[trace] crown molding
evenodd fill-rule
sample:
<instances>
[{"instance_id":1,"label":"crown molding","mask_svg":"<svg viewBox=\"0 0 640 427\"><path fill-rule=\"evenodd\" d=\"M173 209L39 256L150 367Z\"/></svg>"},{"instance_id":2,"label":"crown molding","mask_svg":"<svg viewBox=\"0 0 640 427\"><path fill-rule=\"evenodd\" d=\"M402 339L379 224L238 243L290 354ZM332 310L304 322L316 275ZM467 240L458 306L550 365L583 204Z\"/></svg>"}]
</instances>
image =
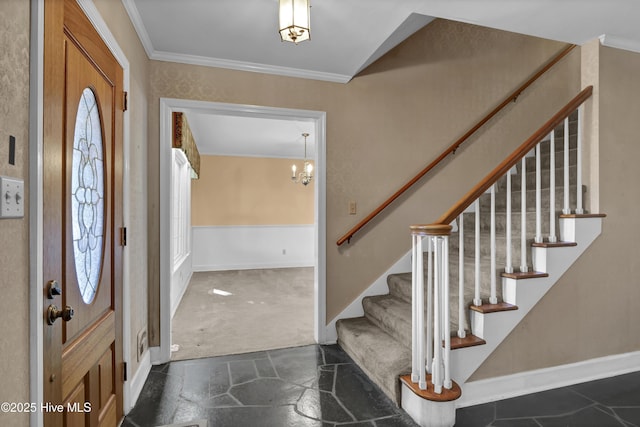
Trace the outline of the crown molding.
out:
<instances>
[{"instance_id":1,"label":"crown molding","mask_svg":"<svg viewBox=\"0 0 640 427\"><path fill-rule=\"evenodd\" d=\"M142 21L141 17L136 6L135 5L133 0L121 0L139 38L148 57L151 58L155 51L152 44L151 40Z\"/></svg>"},{"instance_id":2,"label":"crown molding","mask_svg":"<svg viewBox=\"0 0 640 427\"><path fill-rule=\"evenodd\" d=\"M262 64L240 61L206 57L194 55L179 54L168 52L154 51L150 58L154 60L179 63L204 66L237 70L290 77L310 79L339 83L348 83L352 78L352 76L339 74L292 68L273 65Z\"/></svg>"},{"instance_id":3,"label":"crown molding","mask_svg":"<svg viewBox=\"0 0 640 427\"><path fill-rule=\"evenodd\" d=\"M640 45L637 41L625 38L604 34L599 37L601 45L614 48L640 53Z\"/></svg>"}]
</instances>

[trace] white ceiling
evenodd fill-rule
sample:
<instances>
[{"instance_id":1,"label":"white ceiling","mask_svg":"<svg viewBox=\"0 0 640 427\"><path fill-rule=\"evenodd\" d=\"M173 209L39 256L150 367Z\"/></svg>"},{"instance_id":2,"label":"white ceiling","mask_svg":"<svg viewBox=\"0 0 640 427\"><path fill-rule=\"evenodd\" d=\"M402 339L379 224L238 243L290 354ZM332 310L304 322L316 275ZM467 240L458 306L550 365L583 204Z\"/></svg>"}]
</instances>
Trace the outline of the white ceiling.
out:
<instances>
[{"instance_id":1,"label":"white ceiling","mask_svg":"<svg viewBox=\"0 0 640 427\"><path fill-rule=\"evenodd\" d=\"M122 0L149 57L154 59L346 83L354 76L409 36L437 17L556 40L580 45L597 37L606 45L640 52L640 0L311 0L311 40L295 45L281 41L278 32L278 0ZM229 129L235 118L226 117L214 126L209 124L206 117L192 117L187 115L202 152L221 150L237 155L250 149L239 149L247 140L264 147L276 144L269 156L299 157L300 128L287 121L271 122L266 119L255 119L242 124L239 134ZM231 147L220 148L200 146L211 142L224 140L232 141ZM284 148L285 141L295 141L292 152ZM287 126L280 131L273 129L279 123ZM265 129L249 130L255 124ZM217 134L217 129L226 129L224 134Z\"/></svg>"},{"instance_id":2,"label":"white ceiling","mask_svg":"<svg viewBox=\"0 0 640 427\"><path fill-rule=\"evenodd\" d=\"M307 144L307 158L313 158L315 150L314 121L308 121L236 116L210 114L205 112L197 112L186 110L187 119L200 153L204 155L219 155L249 157L304 158L304 138L301 133L308 133Z\"/></svg>"}]
</instances>

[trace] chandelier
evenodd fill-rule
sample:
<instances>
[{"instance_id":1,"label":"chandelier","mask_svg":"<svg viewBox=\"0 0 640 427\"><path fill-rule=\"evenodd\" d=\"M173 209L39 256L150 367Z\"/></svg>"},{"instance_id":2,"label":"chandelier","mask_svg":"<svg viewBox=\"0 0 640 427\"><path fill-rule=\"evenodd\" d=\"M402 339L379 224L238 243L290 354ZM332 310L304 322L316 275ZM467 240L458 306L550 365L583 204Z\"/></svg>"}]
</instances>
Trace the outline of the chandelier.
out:
<instances>
[{"instance_id":1,"label":"chandelier","mask_svg":"<svg viewBox=\"0 0 640 427\"><path fill-rule=\"evenodd\" d=\"M292 166L292 174L291 178L293 183L301 183L306 186L310 183L313 177L313 166L307 159L307 137L310 135L307 133L303 133L302 135L304 138L304 165L302 171L296 175L297 167L294 163Z\"/></svg>"},{"instance_id":2,"label":"chandelier","mask_svg":"<svg viewBox=\"0 0 640 427\"><path fill-rule=\"evenodd\" d=\"M288 41L296 44L303 41L310 39L310 9L309 0L279 0L279 31L282 41Z\"/></svg>"}]
</instances>

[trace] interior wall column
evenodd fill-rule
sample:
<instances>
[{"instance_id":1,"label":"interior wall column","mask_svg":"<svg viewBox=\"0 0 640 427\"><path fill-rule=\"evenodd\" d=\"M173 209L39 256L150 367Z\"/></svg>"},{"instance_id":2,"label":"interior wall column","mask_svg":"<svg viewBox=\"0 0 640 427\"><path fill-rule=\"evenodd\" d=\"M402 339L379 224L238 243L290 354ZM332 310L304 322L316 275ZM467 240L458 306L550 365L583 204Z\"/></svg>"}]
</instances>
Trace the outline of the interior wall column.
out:
<instances>
[{"instance_id":1,"label":"interior wall column","mask_svg":"<svg viewBox=\"0 0 640 427\"><path fill-rule=\"evenodd\" d=\"M584 205L588 212L600 212L599 189L599 162L600 110L600 63L601 45L600 40L597 38L581 46L581 88L593 85L593 93L591 97L584 105L584 117L582 122L584 139L583 144L583 154L585 160L582 164L582 172L590 195L585 200Z\"/></svg>"}]
</instances>

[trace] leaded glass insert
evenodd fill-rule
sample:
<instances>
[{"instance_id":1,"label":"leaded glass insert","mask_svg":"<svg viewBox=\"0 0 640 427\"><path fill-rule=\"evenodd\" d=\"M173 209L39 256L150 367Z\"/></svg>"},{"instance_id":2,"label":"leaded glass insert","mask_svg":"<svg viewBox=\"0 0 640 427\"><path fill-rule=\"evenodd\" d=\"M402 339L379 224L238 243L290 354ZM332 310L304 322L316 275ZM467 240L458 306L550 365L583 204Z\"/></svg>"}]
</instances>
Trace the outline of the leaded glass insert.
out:
<instances>
[{"instance_id":1,"label":"leaded glass insert","mask_svg":"<svg viewBox=\"0 0 640 427\"><path fill-rule=\"evenodd\" d=\"M85 88L80 99L76 118L73 151L71 185L71 204L73 251L78 284L83 301L87 304L92 303L97 291L103 258L104 220L104 174L102 128L98 107L94 93L90 88Z\"/></svg>"}]
</instances>

